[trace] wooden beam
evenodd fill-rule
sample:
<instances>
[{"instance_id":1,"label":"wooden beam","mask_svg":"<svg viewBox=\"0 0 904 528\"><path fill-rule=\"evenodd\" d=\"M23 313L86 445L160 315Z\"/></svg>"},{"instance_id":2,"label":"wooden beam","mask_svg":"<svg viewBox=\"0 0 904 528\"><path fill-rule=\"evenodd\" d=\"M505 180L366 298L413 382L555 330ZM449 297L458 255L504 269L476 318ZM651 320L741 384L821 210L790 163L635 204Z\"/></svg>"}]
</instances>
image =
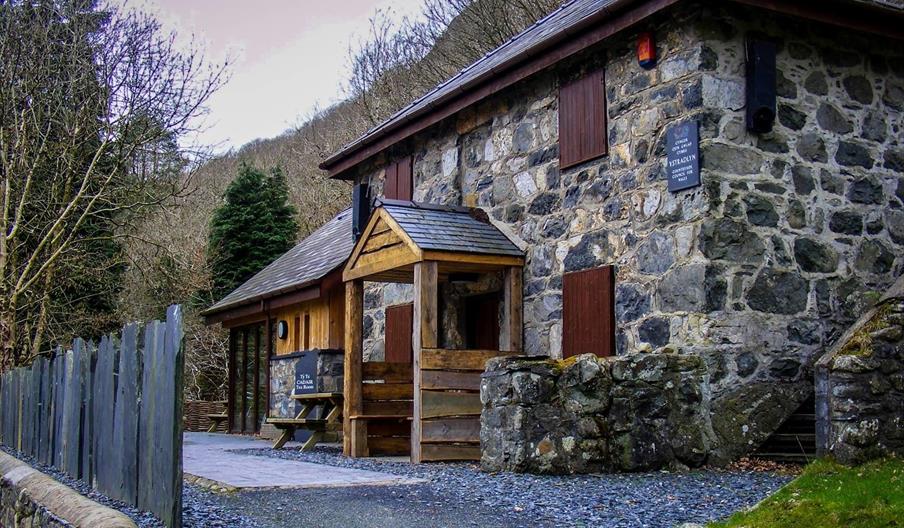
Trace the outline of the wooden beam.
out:
<instances>
[{"instance_id":1,"label":"wooden beam","mask_svg":"<svg viewBox=\"0 0 904 528\"><path fill-rule=\"evenodd\" d=\"M491 358L515 355L515 352L511 352L491 350L462 350L429 348L423 348L421 352L420 370L451 370L483 372L486 362Z\"/></svg>"},{"instance_id":2,"label":"wooden beam","mask_svg":"<svg viewBox=\"0 0 904 528\"><path fill-rule=\"evenodd\" d=\"M504 305L503 325L501 331L500 346L502 350L519 353L523 351L523 300L522 267L510 267L505 269L503 289Z\"/></svg>"},{"instance_id":3,"label":"wooden beam","mask_svg":"<svg viewBox=\"0 0 904 528\"><path fill-rule=\"evenodd\" d=\"M434 261L415 263L414 270L414 314L412 343L413 347L413 384L414 396L413 417L411 437L411 463L418 463L422 462L421 453L421 377L420 372L421 352L423 348L433 348L437 346L438 340L438 264Z\"/></svg>"},{"instance_id":4,"label":"wooden beam","mask_svg":"<svg viewBox=\"0 0 904 528\"><path fill-rule=\"evenodd\" d=\"M423 251L423 260L433 260L445 263L475 264L483 266L494 267L523 266L524 262L524 257L520 256L502 255L445 251ZM454 266L443 266L451 272L455 270Z\"/></svg>"},{"instance_id":5,"label":"wooden beam","mask_svg":"<svg viewBox=\"0 0 904 528\"><path fill-rule=\"evenodd\" d=\"M345 288L346 305L345 310L345 322L344 327L345 337L344 378L344 408L343 451L345 455L354 457L366 455L366 424L354 424L349 417L361 414L363 410L362 391L363 330L363 281L355 281L346 283Z\"/></svg>"}]
</instances>

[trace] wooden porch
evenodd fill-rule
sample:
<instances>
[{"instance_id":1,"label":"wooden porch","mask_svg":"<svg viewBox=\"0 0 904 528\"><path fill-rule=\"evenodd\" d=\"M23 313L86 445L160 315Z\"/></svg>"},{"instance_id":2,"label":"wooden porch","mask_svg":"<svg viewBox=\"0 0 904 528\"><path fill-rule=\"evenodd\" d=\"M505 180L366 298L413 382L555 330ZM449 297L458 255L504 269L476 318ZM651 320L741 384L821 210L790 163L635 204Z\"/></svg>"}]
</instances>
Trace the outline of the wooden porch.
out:
<instances>
[{"instance_id":1,"label":"wooden porch","mask_svg":"<svg viewBox=\"0 0 904 528\"><path fill-rule=\"evenodd\" d=\"M487 360L495 357L520 353L522 346L522 270L524 259L519 249L495 228L474 218L471 210L429 210L420 216L407 208L385 206L375 210L343 273L346 285L343 449L347 456L360 457L375 454L410 454L412 462L479 459L480 375ZM503 313L498 350L452 350L439 348L439 284L450 277L461 274L501 273L503 278ZM414 310L412 338L413 364L363 363L363 302L365 281L413 283L414 287ZM473 230L478 243L470 244L466 237ZM450 239L465 251L451 251ZM431 230L431 221L439 227Z\"/></svg>"}]
</instances>

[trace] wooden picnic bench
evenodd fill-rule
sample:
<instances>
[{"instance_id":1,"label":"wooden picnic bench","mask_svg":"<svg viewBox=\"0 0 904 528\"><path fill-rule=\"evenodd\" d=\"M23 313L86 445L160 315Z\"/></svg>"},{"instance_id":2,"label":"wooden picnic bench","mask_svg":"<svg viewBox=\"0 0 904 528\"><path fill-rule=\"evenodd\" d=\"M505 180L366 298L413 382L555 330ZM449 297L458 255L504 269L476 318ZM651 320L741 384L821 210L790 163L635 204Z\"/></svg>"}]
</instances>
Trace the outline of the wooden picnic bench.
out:
<instances>
[{"instance_id":1,"label":"wooden picnic bench","mask_svg":"<svg viewBox=\"0 0 904 528\"><path fill-rule=\"evenodd\" d=\"M214 433L217 429L220 424L228 419L228 415L224 412L222 413L218 413L208 414L204 415L211 421L211 424L207 430L208 433Z\"/></svg>"},{"instance_id":2,"label":"wooden picnic bench","mask_svg":"<svg viewBox=\"0 0 904 528\"><path fill-rule=\"evenodd\" d=\"M273 445L273 449L280 449L292 438L298 428L312 431L311 435L301 448L303 452L311 449L321 440L326 432L342 430L342 419L343 397L342 393L328 393L299 394L290 396L292 399L303 403L303 407L294 418L269 417L266 422L281 430L282 433ZM322 407L321 414L322 418L307 418L316 407Z\"/></svg>"}]
</instances>

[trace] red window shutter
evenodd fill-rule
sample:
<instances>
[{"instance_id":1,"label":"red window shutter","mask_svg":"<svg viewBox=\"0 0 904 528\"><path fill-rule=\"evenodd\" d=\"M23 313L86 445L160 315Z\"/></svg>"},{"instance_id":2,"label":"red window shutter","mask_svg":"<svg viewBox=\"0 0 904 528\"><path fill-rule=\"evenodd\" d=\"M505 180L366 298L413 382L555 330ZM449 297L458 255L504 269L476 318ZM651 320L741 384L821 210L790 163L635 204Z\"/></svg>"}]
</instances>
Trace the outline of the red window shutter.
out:
<instances>
[{"instance_id":1,"label":"red window shutter","mask_svg":"<svg viewBox=\"0 0 904 528\"><path fill-rule=\"evenodd\" d=\"M397 164L393 162L387 165L385 172L383 195L388 199L397 199L398 189Z\"/></svg>"},{"instance_id":2,"label":"red window shutter","mask_svg":"<svg viewBox=\"0 0 904 528\"><path fill-rule=\"evenodd\" d=\"M413 327L413 304L406 304L387 307L385 311L385 362L394 363L412 363L413 357L412 339Z\"/></svg>"},{"instance_id":3,"label":"red window shutter","mask_svg":"<svg viewBox=\"0 0 904 528\"><path fill-rule=\"evenodd\" d=\"M615 352L614 283L614 269L611 265L598 268L569 273L563 275L563 357L567 358L578 354L591 353L601 356L612 356Z\"/></svg>"},{"instance_id":4,"label":"red window shutter","mask_svg":"<svg viewBox=\"0 0 904 528\"><path fill-rule=\"evenodd\" d=\"M398 161L396 170L397 178L397 191L398 199L403 200L411 201L413 192L413 174L412 159L410 156L406 156Z\"/></svg>"},{"instance_id":5,"label":"red window shutter","mask_svg":"<svg viewBox=\"0 0 904 528\"><path fill-rule=\"evenodd\" d=\"M570 83L561 86L559 92L559 128L560 168L566 168L606 154L607 150L607 133L604 76L603 70L598 70Z\"/></svg>"}]
</instances>

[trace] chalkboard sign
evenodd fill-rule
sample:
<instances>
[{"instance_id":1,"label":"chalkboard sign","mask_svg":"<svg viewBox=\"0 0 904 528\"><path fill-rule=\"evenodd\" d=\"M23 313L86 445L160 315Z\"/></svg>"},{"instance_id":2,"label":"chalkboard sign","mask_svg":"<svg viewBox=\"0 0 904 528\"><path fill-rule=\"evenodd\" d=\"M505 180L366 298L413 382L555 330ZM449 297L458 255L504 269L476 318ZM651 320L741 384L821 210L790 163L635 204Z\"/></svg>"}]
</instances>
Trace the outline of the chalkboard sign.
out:
<instances>
[{"instance_id":1,"label":"chalkboard sign","mask_svg":"<svg viewBox=\"0 0 904 528\"><path fill-rule=\"evenodd\" d=\"M318 354L315 352L306 352L297 359L295 367L295 379L294 394L309 394L317 392L317 358Z\"/></svg>"},{"instance_id":2,"label":"chalkboard sign","mask_svg":"<svg viewBox=\"0 0 904 528\"><path fill-rule=\"evenodd\" d=\"M667 134L667 161L668 189L674 192L700 185L698 122L690 121L672 127Z\"/></svg>"}]
</instances>

